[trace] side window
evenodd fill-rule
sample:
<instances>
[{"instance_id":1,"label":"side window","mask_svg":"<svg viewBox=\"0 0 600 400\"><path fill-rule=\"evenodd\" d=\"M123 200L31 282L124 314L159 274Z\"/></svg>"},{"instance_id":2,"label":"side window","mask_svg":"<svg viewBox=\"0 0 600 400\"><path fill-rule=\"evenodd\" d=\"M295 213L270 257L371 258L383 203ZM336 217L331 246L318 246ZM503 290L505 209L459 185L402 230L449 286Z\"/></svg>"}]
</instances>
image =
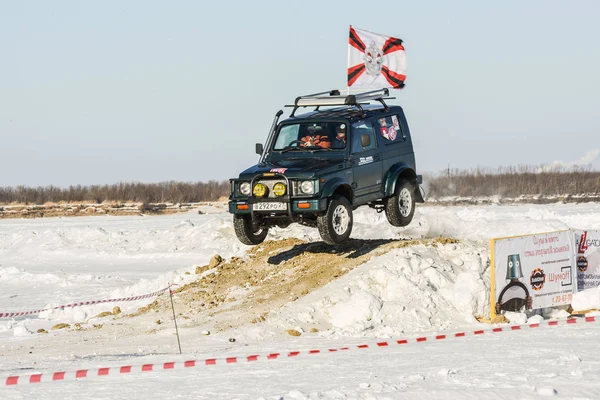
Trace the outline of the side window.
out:
<instances>
[{"instance_id":1,"label":"side window","mask_svg":"<svg viewBox=\"0 0 600 400\"><path fill-rule=\"evenodd\" d=\"M399 119L397 115L385 116L387 117L378 118L376 121L376 129L380 143L387 144L402 142L406 141L406 137L402 129Z\"/></svg>"},{"instance_id":2,"label":"side window","mask_svg":"<svg viewBox=\"0 0 600 400\"><path fill-rule=\"evenodd\" d=\"M360 121L352 124L352 153L358 153L372 149L377 147L376 139L374 130L371 122L367 121ZM365 134L369 135L370 142L368 146L362 146L361 136Z\"/></svg>"},{"instance_id":3,"label":"side window","mask_svg":"<svg viewBox=\"0 0 600 400\"><path fill-rule=\"evenodd\" d=\"M292 125L285 125L281 127L274 147L275 150L279 150L284 148L290 143L294 140L298 140L298 135L300 124L294 124Z\"/></svg>"}]
</instances>

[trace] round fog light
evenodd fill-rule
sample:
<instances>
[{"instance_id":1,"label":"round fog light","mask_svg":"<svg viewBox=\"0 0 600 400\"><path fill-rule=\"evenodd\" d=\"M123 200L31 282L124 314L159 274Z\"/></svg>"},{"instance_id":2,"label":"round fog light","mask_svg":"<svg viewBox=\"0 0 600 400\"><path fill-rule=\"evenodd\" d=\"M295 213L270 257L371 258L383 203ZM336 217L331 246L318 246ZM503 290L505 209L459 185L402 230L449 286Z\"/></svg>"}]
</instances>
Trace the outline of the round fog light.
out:
<instances>
[{"instance_id":1,"label":"round fog light","mask_svg":"<svg viewBox=\"0 0 600 400\"><path fill-rule=\"evenodd\" d=\"M259 183L255 185L253 189L253 194L258 197L263 197L266 195L267 189L265 185L261 183Z\"/></svg>"},{"instance_id":2,"label":"round fog light","mask_svg":"<svg viewBox=\"0 0 600 400\"><path fill-rule=\"evenodd\" d=\"M286 186L282 183L276 183L273 187L273 191L275 195L279 197L283 196L286 192Z\"/></svg>"}]
</instances>

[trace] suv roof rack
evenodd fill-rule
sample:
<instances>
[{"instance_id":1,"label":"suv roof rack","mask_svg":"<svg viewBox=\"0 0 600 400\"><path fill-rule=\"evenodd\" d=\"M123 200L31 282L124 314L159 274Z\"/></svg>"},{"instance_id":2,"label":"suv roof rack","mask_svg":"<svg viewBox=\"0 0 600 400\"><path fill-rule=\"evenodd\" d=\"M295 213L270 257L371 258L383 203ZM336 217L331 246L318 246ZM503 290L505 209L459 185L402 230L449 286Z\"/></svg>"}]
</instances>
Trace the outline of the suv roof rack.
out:
<instances>
[{"instance_id":1,"label":"suv roof rack","mask_svg":"<svg viewBox=\"0 0 600 400\"><path fill-rule=\"evenodd\" d=\"M389 97L389 88L379 89L352 94L342 95L339 90L333 90L300 96L295 99L294 105L287 105L284 107L295 107L289 117L293 117L296 111L300 107L315 106L317 111L322 106L356 106L363 114L364 112L362 105L371 103L369 101L377 101L381 103L387 111L388 107L384 100L396 98L394 97Z\"/></svg>"}]
</instances>

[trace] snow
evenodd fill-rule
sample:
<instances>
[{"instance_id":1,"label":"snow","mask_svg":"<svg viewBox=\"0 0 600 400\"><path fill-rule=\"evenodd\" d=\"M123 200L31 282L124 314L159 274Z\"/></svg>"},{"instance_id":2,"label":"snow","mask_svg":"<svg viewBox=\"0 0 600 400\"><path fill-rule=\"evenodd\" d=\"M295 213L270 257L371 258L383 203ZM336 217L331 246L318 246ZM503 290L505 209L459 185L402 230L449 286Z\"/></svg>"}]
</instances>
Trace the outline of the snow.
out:
<instances>
[{"instance_id":1,"label":"snow","mask_svg":"<svg viewBox=\"0 0 600 400\"><path fill-rule=\"evenodd\" d=\"M410 338L422 334L489 328L475 320L489 311L489 238L571 229L600 229L600 204L432 206L419 206L412 224L406 228L391 227L383 215L367 208L356 210L353 238L367 240L456 238L461 241L446 244L427 242L396 248L374 257L341 277L267 314L264 322L218 332L199 320L179 321L183 355L179 355L169 314L125 319L95 318L100 312L110 311L116 303L125 314L151 302L153 298L48 311L36 316L0 320L0 384L6 376L215 357L239 356L317 348L341 347L384 338ZM0 398L138 398L145 397L307 399L430 397L435 398L534 398L544 396L595 398L599 396L600 330L592 323L534 331L521 331L436 343L426 343L237 365L225 365L125 376L111 376L75 382L70 381L0 387ZM224 205L202 210L165 216L88 217L0 220L0 312L37 310L78 301L125 297L155 292L172 283L181 285L199 278L194 271L218 253L226 259L246 256L247 247L237 241ZM313 242L321 241L316 230L292 224L288 229L272 229L267 240L278 240L293 237ZM564 319L568 313L557 308L537 315L506 313L512 323L537 323L551 318ZM600 289L594 288L574 295L574 310L600 309ZM56 323L82 324L87 329L51 331ZM240 288L231 291L231 297L240 301L252 291ZM288 336L287 329L299 330L302 336ZM104 325L101 329L91 329L92 324ZM214 268L202 274L218 274ZM38 329L45 329L49 334L37 334ZM208 311L203 321L211 321Z\"/></svg>"},{"instance_id":2,"label":"snow","mask_svg":"<svg viewBox=\"0 0 600 400\"><path fill-rule=\"evenodd\" d=\"M571 304L574 310L580 311L593 309L596 308L600 308L600 286L595 288L591 288L575 294Z\"/></svg>"},{"instance_id":3,"label":"snow","mask_svg":"<svg viewBox=\"0 0 600 400\"><path fill-rule=\"evenodd\" d=\"M409 248L393 250L368 262L328 285L314 291L300 300L290 304L269 318L268 322L281 326L297 324L332 325L336 334L374 337L435 329L446 329L459 323L475 322L474 315L484 315L489 307L489 297L486 293L486 284L482 278L486 265L487 256L482 248L478 251L471 245L454 244L438 248L421 245Z\"/></svg>"}]
</instances>

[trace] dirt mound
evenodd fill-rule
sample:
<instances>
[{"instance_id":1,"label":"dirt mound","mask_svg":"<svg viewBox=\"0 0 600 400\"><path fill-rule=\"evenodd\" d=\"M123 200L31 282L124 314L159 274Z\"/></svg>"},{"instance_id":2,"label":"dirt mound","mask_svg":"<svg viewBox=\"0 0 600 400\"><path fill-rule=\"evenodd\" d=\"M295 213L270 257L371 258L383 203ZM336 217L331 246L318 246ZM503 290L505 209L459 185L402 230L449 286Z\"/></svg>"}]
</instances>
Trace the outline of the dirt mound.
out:
<instances>
[{"instance_id":1,"label":"dirt mound","mask_svg":"<svg viewBox=\"0 0 600 400\"><path fill-rule=\"evenodd\" d=\"M414 240L352 240L343 246L333 247L320 243L309 243L296 239L266 242L251 249L244 259L234 258L227 262L222 261L212 268L205 266L197 269L202 272L202 277L197 280L178 289L174 298L175 308L187 321L187 327L194 324L211 325L212 330L221 331L251 323L261 323L269 312L276 310L288 302L293 301L342 276L372 258L394 249L420 244L427 245L441 245L459 242L455 239L443 238ZM149 311L164 310L171 307L168 297L161 297L149 307L139 310L136 315L143 314Z\"/></svg>"}]
</instances>

